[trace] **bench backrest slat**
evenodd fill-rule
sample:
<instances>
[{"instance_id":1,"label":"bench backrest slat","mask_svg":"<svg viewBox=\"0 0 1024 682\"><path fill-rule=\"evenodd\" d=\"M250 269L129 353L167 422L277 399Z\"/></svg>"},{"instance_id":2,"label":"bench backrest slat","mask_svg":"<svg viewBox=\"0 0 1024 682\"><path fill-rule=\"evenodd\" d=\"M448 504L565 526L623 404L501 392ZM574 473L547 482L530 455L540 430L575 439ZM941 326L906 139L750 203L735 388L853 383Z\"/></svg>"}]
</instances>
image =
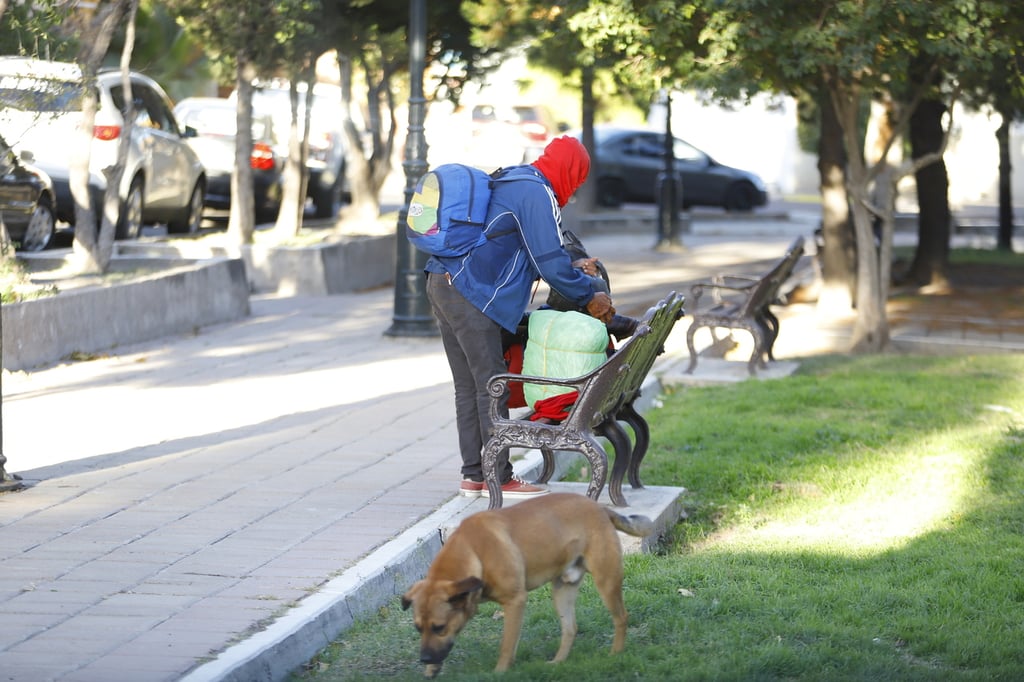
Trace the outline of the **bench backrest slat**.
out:
<instances>
[{"instance_id":1,"label":"bench backrest slat","mask_svg":"<svg viewBox=\"0 0 1024 682\"><path fill-rule=\"evenodd\" d=\"M740 317L752 314L775 302L782 286L791 275L804 250L804 240L802 236L795 239L785 255L756 285L745 302L743 308L740 313Z\"/></svg>"},{"instance_id":2,"label":"bench backrest slat","mask_svg":"<svg viewBox=\"0 0 1024 682\"><path fill-rule=\"evenodd\" d=\"M579 396L566 422L578 428L592 428L620 410L622 406L636 398L643 382L657 357L663 350L664 344L676 321L681 317L684 297L673 292L668 297L650 309L639 324L635 333L604 363L590 374L589 378L579 392Z\"/></svg>"}]
</instances>

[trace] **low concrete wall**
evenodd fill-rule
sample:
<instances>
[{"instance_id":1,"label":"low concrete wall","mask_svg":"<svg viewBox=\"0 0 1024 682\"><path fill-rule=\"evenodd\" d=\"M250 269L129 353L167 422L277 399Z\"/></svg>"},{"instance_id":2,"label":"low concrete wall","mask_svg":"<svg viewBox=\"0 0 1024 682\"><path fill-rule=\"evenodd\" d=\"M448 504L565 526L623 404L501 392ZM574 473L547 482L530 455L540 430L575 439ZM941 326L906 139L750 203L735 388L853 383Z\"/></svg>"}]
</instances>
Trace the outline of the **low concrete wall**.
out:
<instances>
[{"instance_id":1,"label":"low concrete wall","mask_svg":"<svg viewBox=\"0 0 1024 682\"><path fill-rule=\"evenodd\" d=\"M325 295L347 293L393 284L396 264L396 236L392 235L357 235L340 237L335 241L300 247L267 247L256 245L245 247L243 251L250 283L254 292L273 293L280 295Z\"/></svg>"},{"instance_id":2,"label":"low concrete wall","mask_svg":"<svg viewBox=\"0 0 1024 682\"><path fill-rule=\"evenodd\" d=\"M278 246L248 245L240 248L241 257L244 261L251 292L270 293L284 296L299 295L325 295L355 292L393 284L397 259L395 234L382 235L344 235L320 243L302 246ZM175 244L134 242L118 242L119 253L197 259L229 256L227 249L221 246L210 246L200 241L192 243L183 241Z\"/></svg>"},{"instance_id":3,"label":"low concrete wall","mask_svg":"<svg viewBox=\"0 0 1024 682\"><path fill-rule=\"evenodd\" d=\"M164 336L190 332L202 326L243 318L249 314L249 287L243 262L238 259L213 259L200 262L172 261L170 269L121 283L64 291L58 295L2 306L3 368L10 370L27 369L55 362L76 352L92 353Z\"/></svg>"}]
</instances>

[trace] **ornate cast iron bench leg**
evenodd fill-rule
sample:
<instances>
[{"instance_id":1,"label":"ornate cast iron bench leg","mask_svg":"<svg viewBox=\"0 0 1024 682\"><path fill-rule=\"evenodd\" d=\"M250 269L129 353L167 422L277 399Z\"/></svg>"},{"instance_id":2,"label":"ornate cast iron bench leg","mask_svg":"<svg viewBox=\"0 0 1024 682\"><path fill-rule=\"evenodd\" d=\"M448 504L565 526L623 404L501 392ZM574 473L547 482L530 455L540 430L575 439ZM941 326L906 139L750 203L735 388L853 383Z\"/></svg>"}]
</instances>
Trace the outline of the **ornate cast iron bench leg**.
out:
<instances>
[{"instance_id":1,"label":"ornate cast iron bench leg","mask_svg":"<svg viewBox=\"0 0 1024 682\"><path fill-rule=\"evenodd\" d=\"M538 483L547 483L554 474L555 470L554 452L549 448L543 447L539 449L542 455L543 468L537 480Z\"/></svg>"},{"instance_id":2,"label":"ornate cast iron bench leg","mask_svg":"<svg viewBox=\"0 0 1024 682\"><path fill-rule=\"evenodd\" d=\"M765 365L763 358L764 352L765 336L765 332L756 320L755 323L744 327L753 336L753 349L748 364L748 372L750 376L755 376L758 366L764 367Z\"/></svg>"},{"instance_id":3,"label":"ornate cast iron bench leg","mask_svg":"<svg viewBox=\"0 0 1024 682\"><path fill-rule=\"evenodd\" d=\"M628 479L632 488L636 489L644 487L639 476L639 467L647 451L650 441L650 429L645 419L635 410L634 406L630 403L622 408L617 417L631 426L634 436L634 442L629 463Z\"/></svg>"},{"instance_id":4,"label":"ornate cast iron bench leg","mask_svg":"<svg viewBox=\"0 0 1024 682\"><path fill-rule=\"evenodd\" d=\"M503 455L507 457L509 448L492 447L493 439L486 443L482 452L482 469L490 500L489 508L500 508L502 505L502 494L500 481L497 472L497 461Z\"/></svg>"},{"instance_id":5,"label":"ornate cast iron bench leg","mask_svg":"<svg viewBox=\"0 0 1024 682\"><path fill-rule=\"evenodd\" d=\"M697 364L698 358L696 348L694 342L694 337L696 330L696 323L692 323L688 329L686 340L690 358L688 366L684 373L688 374L692 374Z\"/></svg>"},{"instance_id":6,"label":"ornate cast iron bench leg","mask_svg":"<svg viewBox=\"0 0 1024 682\"><path fill-rule=\"evenodd\" d=\"M611 476L608 485L609 496L615 506L624 507L628 505L622 493L622 481L627 473L631 459L632 446L628 434L614 417L604 422L595 429L598 434L610 441L615 452L615 458Z\"/></svg>"},{"instance_id":7,"label":"ornate cast iron bench leg","mask_svg":"<svg viewBox=\"0 0 1024 682\"><path fill-rule=\"evenodd\" d=\"M589 462L591 473L591 478L586 495L592 499L597 500L608 479L607 464L607 457L600 445L589 433L572 434L577 437L551 446L550 450L568 450L580 452ZM509 440L501 438L499 432L495 430L495 435L485 444L482 454L482 469L489 496L489 509L500 508L503 503L501 487L497 472L497 462L512 446L534 447L535 444L511 441L506 445L497 445ZM625 506L624 502L615 504ZM622 499L621 491L617 496Z\"/></svg>"}]
</instances>

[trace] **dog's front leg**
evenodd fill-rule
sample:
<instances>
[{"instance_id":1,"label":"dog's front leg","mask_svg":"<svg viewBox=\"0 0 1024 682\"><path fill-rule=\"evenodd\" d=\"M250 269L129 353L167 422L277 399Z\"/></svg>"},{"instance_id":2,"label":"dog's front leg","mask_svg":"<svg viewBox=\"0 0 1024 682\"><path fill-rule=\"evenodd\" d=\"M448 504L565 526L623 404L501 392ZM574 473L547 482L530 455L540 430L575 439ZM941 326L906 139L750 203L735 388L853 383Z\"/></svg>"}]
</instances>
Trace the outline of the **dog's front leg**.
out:
<instances>
[{"instance_id":1,"label":"dog's front leg","mask_svg":"<svg viewBox=\"0 0 1024 682\"><path fill-rule=\"evenodd\" d=\"M501 647L498 660L494 672L505 672L510 668L514 661L524 619L526 600L526 592L521 595L517 595L507 602L502 603L504 614L504 623Z\"/></svg>"}]
</instances>

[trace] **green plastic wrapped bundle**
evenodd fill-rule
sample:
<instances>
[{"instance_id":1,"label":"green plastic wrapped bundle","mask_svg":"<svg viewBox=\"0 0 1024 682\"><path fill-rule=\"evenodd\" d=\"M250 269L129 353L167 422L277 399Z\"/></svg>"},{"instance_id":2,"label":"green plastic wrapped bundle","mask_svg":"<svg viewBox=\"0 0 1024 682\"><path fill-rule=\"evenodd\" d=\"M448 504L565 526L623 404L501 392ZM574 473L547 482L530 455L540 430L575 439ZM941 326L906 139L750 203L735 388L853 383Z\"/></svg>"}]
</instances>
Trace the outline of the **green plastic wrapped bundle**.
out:
<instances>
[{"instance_id":1,"label":"green plastic wrapped bundle","mask_svg":"<svg viewBox=\"0 0 1024 682\"><path fill-rule=\"evenodd\" d=\"M560 311L544 309L530 313L528 324L528 340L525 348L522 374L555 378L574 378L588 373L598 367L605 361L609 338L605 325L600 321L585 314L573 311ZM533 408L538 401L573 391L568 387L525 383L523 388L527 405Z\"/></svg>"}]
</instances>

